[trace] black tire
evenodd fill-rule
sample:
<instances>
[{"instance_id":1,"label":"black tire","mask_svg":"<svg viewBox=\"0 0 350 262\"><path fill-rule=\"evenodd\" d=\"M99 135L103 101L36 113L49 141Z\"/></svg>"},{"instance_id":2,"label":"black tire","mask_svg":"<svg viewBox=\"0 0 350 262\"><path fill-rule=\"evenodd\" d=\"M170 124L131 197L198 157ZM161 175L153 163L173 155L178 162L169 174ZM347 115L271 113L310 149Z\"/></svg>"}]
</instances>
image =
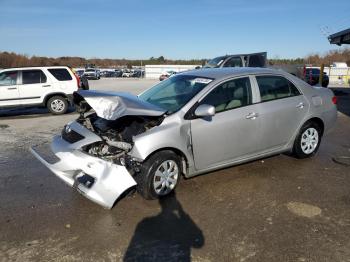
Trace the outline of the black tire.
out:
<instances>
[{"instance_id":1,"label":"black tire","mask_svg":"<svg viewBox=\"0 0 350 262\"><path fill-rule=\"evenodd\" d=\"M179 182L182 172L182 166L180 157L172 151L168 150L163 150L165 151L160 151L156 153L147 159L143 164L141 170L135 177L137 184L137 190L140 195L144 198L149 200L153 199L157 199L164 196L168 195L174 191L176 187ZM154 181L156 172L161 166L165 161L172 161L176 163L177 167L178 173L175 185L169 192L163 193L160 194L156 192Z\"/></svg>"},{"instance_id":2,"label":"black tire","mask_svg":"<svg viewBox=\"0 0 350 262\"><path fill-rule=\"evenodd\" d=\"M318 150L322 139L322 130L318 124L314 122L311 121L304 124L301 128L295 140L293 148L293 154L295 157L300 159L307 158L314 156ZM314 129L317 133L317 143L310 136L309 141L305 142L305 140L309 134L309 133L313 131ZM308 147L308 143L310 143L309 145Z\"/></svg>"},{"instance_id":3,"label":"black tire","mask_svg":"<svg viewBox=\"0 0 350 262\"><path fill-rule=\"evenodd\" d=\"M68 102L66 98L61 96L52 96L47 102L47 107L50 112L55 115L60 115L66 113L68 109ZM56 103L56 107L55 105Z\"/></svg>"}]
</instances>

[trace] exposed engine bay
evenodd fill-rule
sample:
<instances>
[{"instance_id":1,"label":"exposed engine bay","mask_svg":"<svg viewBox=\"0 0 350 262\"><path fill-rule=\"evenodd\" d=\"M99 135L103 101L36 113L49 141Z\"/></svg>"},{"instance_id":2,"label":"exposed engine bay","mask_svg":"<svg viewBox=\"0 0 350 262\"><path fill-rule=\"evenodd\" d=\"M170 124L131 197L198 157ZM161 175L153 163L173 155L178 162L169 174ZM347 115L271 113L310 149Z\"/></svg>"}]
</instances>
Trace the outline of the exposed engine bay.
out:
<instances>
[{"instance_id":1,"label":"exposed engine bay","mask_svg":"<svg viewBox=\"0 0 350 262\"><path fill-rule=\"evenodd\" d=\"M127 166L127 153L133 148L133 137L143 133L152 128L161 124L165 116L165 111L157 106L150 104L141 100L136 96L130 94L100 91L90 91L81 90L73 94L73 101L80 115L77 122L96 134L102 139L102 141L87 145L82 148L85 152L93 156L122 165ZM92 108L96 112L86 115Z\"/></svg>"},{"instance_id":2,"label":"exposed engine bay","mask_svg":"<svg viewBox=\"0 0 350 262\"><path fill-rule=\"evenodd\" d=\"M164 118L163 116L124 116L115 120L107 120L98 116L95 112L85 117L84 117L83 113L76 121L81 124L94 133L101 137L103 141L94 143L86 146L82 148L86 153L118 164L125 165L125 161L126 154L133 148L133 137L143 133L152 128L161 124Z\"/></svg>"}]
</instances>

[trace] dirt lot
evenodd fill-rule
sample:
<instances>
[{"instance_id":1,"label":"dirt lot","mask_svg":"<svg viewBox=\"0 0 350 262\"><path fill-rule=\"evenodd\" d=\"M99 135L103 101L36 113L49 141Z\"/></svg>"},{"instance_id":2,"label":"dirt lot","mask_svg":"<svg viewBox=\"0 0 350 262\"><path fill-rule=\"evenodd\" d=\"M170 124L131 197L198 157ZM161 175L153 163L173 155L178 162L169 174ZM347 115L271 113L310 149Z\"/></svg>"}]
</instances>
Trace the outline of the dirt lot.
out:
<instances>
[{"instance_id":1,"label":"dirt lot","mask_svg":"<svg viewBox=\"0 0 350 262\"><path fill-rule=\"evenodd\" d=\"M27 150L30 145L49 142L53 134L58 133L64 124L78 116L73 112L63 116L51 116L44 110L0 110L0 261L81 261L99 261L142 260L146 258L162 261L256 261L350 261L350 160L341 156L350 157L350 111L348 106L350 95L339 90L338 94L340 103L338 121L333 131L323 139L319 152L313 159L297 160L287 155L280 155L181 181L175 195L159 201L146 201L136 194L124 198L111 210L106 210L86 199L60 181L34 158ZM91 88L128 91L137 93L156 82L147 80L106 80L90 81Z\"/></svg>"}]
</instances>

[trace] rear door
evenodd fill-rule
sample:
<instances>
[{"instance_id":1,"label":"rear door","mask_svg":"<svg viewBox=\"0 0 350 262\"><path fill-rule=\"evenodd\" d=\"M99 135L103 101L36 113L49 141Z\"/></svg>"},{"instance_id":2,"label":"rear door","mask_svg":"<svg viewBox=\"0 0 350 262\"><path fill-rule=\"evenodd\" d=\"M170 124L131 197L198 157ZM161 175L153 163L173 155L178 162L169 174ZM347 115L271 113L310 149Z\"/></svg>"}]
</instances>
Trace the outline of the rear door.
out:
<instances>
[{"instance_id":1,"label":"rear door","mask_svg":"<svg viewBox=\"0 0 350 262\"><path fill-rule=\"evenodd\" d=\"M191 128L193 151L196 170L201 170L212 167L231 162L236 159L244 158L248 156L253 155L260 150L259 143L259 137L260 121L258 117L257 109L259 105L254 103L253 94L249 77L244 77L226 81L216 87L205 97L198 104L206 104L214 106L216 110L216 114L210 118L197 118L191 120Z\"/></svg>"},{"instance_id":2,"label":"rear door","mask_svg":"<svg viewBox=\"0 0 350 262\"><path fill-rule=\"evenodd\" d=\"M261 125L260 131L262 136L261 144L264 151L269 151L276 150L285 146L299 129L300 125L303 121L309 108L309 104L308 102L294 84L283 76L271 75L263 75L255 77L259 88L261 99L259 106Z\"/></svg>"},{"instance_id":3,"label":"rear door","mask_svg":"<svg viewBox=\"0 0 350 262\"><path fill-rule=\"evenodd\" d=\"M37 104L41 103L45 94L50 92L51 85L48 81L47 77L41 69L30 69L26 70L19 71L21 72L21 79L19 87L19 94L23 105L24 104Z\"/></svg>"},{"instance_id":4,"label":"rear door","mask_svg":"<svg viewBox=\"0 0 350 262\"><path fill-rule=\"evenodd\" d=\"M55 80L55 91L59 91L60 90L67 94L70 94L77 90L78 88L77 80L73 74L68 68L47 68L48 72L52 75Z\"/></svg>"},{"instance_id":5,"label":"rear door","mask_svg":"<svg viewBox=\"0 0 350 262\"><path fill-rule=\"evenodd\" d=\"M20 104L20 100L17 82L18 84L18 71L14 70L15 71L5 71L1 73L0 74L0 106L5 106L16 105Z\"/></svg>"}]
</instances>

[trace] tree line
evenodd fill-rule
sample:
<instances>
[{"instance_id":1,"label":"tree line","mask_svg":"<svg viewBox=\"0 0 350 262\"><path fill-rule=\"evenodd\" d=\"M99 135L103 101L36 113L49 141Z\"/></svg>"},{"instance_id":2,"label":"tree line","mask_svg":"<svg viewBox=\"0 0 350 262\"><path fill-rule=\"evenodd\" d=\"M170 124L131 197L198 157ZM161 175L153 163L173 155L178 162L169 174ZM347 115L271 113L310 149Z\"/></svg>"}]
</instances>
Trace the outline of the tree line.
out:
<instances>
[{"instance_id":1,"label":"tree line","mask_svg":"<svg viewBox=\"0 0 350 262\"><path fill-rule=\"evenodd\" d=\"M15 53L11 52L0 52L0 68L22 67L31 66L61 66L63 65L73 67L84 67L87 65L95 65L98 67L126 67L130 68L133 66L139 66L149 64L153 65L158 64L173 64L196 65L203 65L207 59L175 60L167 59L162 56L156 58L152 57L148 59L144 60L116 59L106 59L94 58L88 59L80 57L57 57L57 58L37 56L29 56Z\"/></svg>"},{"instance_id":2,"label":"tree line","mask_svg":"<svg viewBox=\"0 0 350 262\"><path fill-rule=\"evenodd\" d=\"M0 52L0 68L22 67L29 66L54 66L63 65L73 67L84 67L87 65L95 65L99 67L129 67L150 64L173 64L196 65L204 65L208 59L175 60L167 59L163 56L158 57L154 57L144 60L116 59L104 59L96 58L88 59L80 57L57 57L57 58L38 56L31 56L9 52ZM336 62L345 62L350 66L350 48L344 48L346 49L332 50L323 55L315 54L303 58L289 59L277 58L269 59L268 62L271 65L277 65L310 64L317 66L320 66L323 62L326 66Z\"/></svg>"}]
</instances>

